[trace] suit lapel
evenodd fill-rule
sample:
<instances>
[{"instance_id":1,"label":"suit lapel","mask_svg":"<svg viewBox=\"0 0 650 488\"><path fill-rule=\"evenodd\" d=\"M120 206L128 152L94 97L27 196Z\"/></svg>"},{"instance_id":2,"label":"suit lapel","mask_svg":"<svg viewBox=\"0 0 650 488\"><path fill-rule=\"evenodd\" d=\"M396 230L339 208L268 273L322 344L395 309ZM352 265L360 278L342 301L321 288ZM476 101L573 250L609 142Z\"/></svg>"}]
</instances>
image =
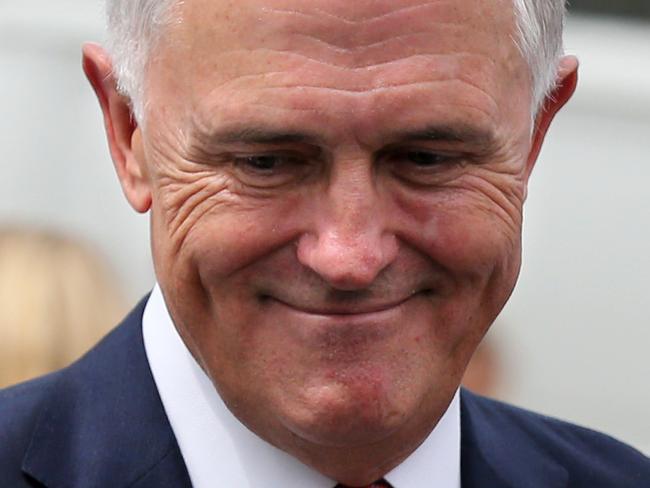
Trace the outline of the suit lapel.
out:
<instances>
[{"instance_id":1,"label":"suit lapel","mask_svg":"<svg viewBox=\"0 0 650 488\"><path fill-rule=\"evenodd\" d=\"M526 420L522 420L522 413L517 414L515 409L477 396L466 390L461 391L461 470L462 488L566 488L568 484L568 474L565 468L546 452L536 439L526 431Z\"/></svg>"},{"instance_id":2,"label":"suit lapel","mask_svg":"<svg viewBox=\"0 0 650 488\"><path fill-rule=\"evenodd\" d=\"M180 452L162 405L146 359L141 329L141 320L146 298L136 308L121 325L77 363L60 373L60 379L52 388L49 402L44 408L33 434L30 445L23 460L23 471L49 488L119 488L123 487L146 488L190 488L191 484Z\"/></svg>"}]
</instances>

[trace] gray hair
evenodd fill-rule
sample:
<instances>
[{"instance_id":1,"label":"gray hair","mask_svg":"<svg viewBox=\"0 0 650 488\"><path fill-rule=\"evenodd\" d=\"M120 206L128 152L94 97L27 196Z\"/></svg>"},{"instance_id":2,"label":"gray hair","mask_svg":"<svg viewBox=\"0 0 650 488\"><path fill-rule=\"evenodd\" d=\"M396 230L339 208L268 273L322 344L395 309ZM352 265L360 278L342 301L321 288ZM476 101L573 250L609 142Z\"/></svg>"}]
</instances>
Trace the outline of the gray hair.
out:
<instances>
[{"instance_id":1,"label":"gray hair","mask_svg":"<svg viewBox=\"0 0 650 488\"><path fill-rule=\"evenodd\" d=\"M117 81L118 90L130 100L134 117L139 123L143 123L146 104L145 93L145 78L147 65L150 59L150 55L158 40L159 36L167 25L172 21L174 4L182 0L106 0L107 28L107 49L112 59L114 76Z\"/></svg>"},{"instance_id":2,"label":"gray hair","mask_svg":"<svg viewBox=\"0 0 650 488\"><path fill-rule=\"evenodd\" d=\"M564 22L566 13L566 0L514 0L514 7L517 20L517 36L515 42L529 66L532 85L532 111L535 115L540 109L545 98L555 87L559 62L564 52L563 39Z\"/></svg>"},{"instance_id":3,"label":"gray hair","mask_svg":"<svg viewBox=\"0 0 650 488\"><path fill-rule=\"evenodd\" d=\"M146 67L152 51L164 26L168 25L173 19L173 6L183 0L107 0L108 30L107 47L113 61L115 77L120 91L131 100L133 112L137 121L143 122L146 100L144 91ZM563 52L563 44L562 37L566 7L565 0L513 0L515 13L517 20L517 32L514 41L529 65L532 84L532 109L533 115L539 110L544 99L555 86L558 64Z\"/></svg>"}]
</instances>

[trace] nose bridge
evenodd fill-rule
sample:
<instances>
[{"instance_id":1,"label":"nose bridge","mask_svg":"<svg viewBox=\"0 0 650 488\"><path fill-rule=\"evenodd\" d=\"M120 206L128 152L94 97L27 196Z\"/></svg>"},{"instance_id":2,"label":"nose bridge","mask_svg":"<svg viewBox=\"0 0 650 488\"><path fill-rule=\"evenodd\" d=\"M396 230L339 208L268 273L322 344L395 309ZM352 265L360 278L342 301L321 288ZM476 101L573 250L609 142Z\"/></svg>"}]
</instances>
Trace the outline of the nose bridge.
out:
<instances>
[{"instance_id":1,"label":"nose bridge","mask_svg":"<svg viewBox=\"0 0 650 488\"><path fill-rule=\"evenodd\" d=\"M302 238L299 247L299 259L334 287L342 289L359 289L369 286L386 266L393 260L396 253L395 237L390 233L382 209L382 202L375 183L371 163L362 161L349 161L332 170L327 188L317 199L319 208L315 211L312 232Z\"/></svg>"},{"instance_id":2,"label":"nose bridge","mask_svg":"<svg viewBox=\"0 0 650 488\"><path fill-rule=\"evenodd\" d=\"M340 238L352 242L359 239L371 237L373 233L380 232L381 222L380 202L375 183L371 164L363 161L356 161L349 165L340 165L332 170L326 195L327 217L322 223L332 232ZM325 228L321 229L326 232Z\"/></svg>"}]
</instances>

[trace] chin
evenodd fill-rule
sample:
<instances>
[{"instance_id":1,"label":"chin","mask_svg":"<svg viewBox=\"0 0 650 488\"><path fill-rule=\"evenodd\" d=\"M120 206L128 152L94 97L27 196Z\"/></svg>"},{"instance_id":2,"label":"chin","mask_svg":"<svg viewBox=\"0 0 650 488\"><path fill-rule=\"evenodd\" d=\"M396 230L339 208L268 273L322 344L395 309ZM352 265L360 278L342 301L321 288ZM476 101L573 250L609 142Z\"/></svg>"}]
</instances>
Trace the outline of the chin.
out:
<instances>
[{"instance_id":1,"label":"chin","mask_svg":"<svg viewBox=\"0 0 650 488\"><path fill-rule=\"evenodd\" d=\"M372 444L389 437L403 426L408 416L408 412L416 409L417 405L409 398L407 402L397 394L391 395L382 382L365 377L342 383L320 385L308 388L298 403L298 407L285 411L282 421L286 428L301 439L314 444L335 447L351 447Z\"/></svg>"}]
</instances>

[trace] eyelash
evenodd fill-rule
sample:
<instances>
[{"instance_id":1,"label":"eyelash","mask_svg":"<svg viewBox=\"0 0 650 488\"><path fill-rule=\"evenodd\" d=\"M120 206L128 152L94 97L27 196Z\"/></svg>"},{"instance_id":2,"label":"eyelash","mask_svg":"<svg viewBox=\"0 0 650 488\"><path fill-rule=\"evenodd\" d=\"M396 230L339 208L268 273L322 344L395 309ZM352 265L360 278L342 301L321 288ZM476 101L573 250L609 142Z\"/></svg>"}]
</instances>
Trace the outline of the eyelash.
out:
<instances>
[{"instance_id":1,"label":"eyelash","mask_svg":"<svg viewBox=\"0 0 650 488\"><path fill-rule=\"evenodd\" d=\"M456 160L456 157L439 151L435 151L424 149L419 149L416 148L412 149L408 149L397 152L391 159L397 159L401 161L409 160L417 166L423 169L442 166ZM431 161L420 164L420 162L415 160L423 158L431 158Z\"/></svg>"},{"instance_id":2,"label":"eyelash","mask_svg":"<svg viewBox=\"0 0 650 488\"><path fill-rule=\"evenodd\" d=\"M304 166L309 163L309 158L299 154L279 153L262 153L256 154L233 156L232 160L235 166L252 173L272 175L275 172L285 169L290 170L288 169Z\"/></svg>"},{"instance_id":3,"label":"eyelash","mask_svg":"<svg viewBox=\"0 0 650 488\"><path fill-rule=\"evenodd\" d=\"M309 168L308 166L309 162L308 158L298 154L282 153L271 153L265 153L241 155L232 155L230 158L234 168L238 175L238 179L244 184L253 188L266 189L270 189L298 182L308 173ZM260 165L255 162L269 163L268 168L265 163Z\"/></svg>"},{"instance_id":4,"label":"eyelash","mask_svg":"<svg viewBox=\"0 0 650 488\"><path fill-rule=\"evenodd\" d=\"M273 167L262 167L264 164L256 165L252 162L257 159L259 163L270 162L269 160L276 162L284 157L278 155L268 154L261 154L259 155L254 155L234 158L235 165L245 166L250 168L254 168L261 171L268 171L274 169Z\"/></svg>"},{"instance_id":5,"label":"eyelash","mask_svg":"<svg viewBox=\"0 0 650 488\"><path fill-rule=\"evenodd\" d=\"M453 161L458 158L439 151L432 151L424 149L408 149L381 156L378 159L382 159L386 157L390 160L403 160L409 158L430 157L434 160L429 163L425 163L421 166L435 166L444 164ZM304 164L307 158L300 156L288 154L261 153L241 156L233 156L233 161L238 165L245 165L251 167L256 165L251 164L252 160L274 159L281 162L287 162L291 164ZM271 168L259 168L264 171ZM418 164L417 160L412 162Z\"/></svg>"}]
</instances>

